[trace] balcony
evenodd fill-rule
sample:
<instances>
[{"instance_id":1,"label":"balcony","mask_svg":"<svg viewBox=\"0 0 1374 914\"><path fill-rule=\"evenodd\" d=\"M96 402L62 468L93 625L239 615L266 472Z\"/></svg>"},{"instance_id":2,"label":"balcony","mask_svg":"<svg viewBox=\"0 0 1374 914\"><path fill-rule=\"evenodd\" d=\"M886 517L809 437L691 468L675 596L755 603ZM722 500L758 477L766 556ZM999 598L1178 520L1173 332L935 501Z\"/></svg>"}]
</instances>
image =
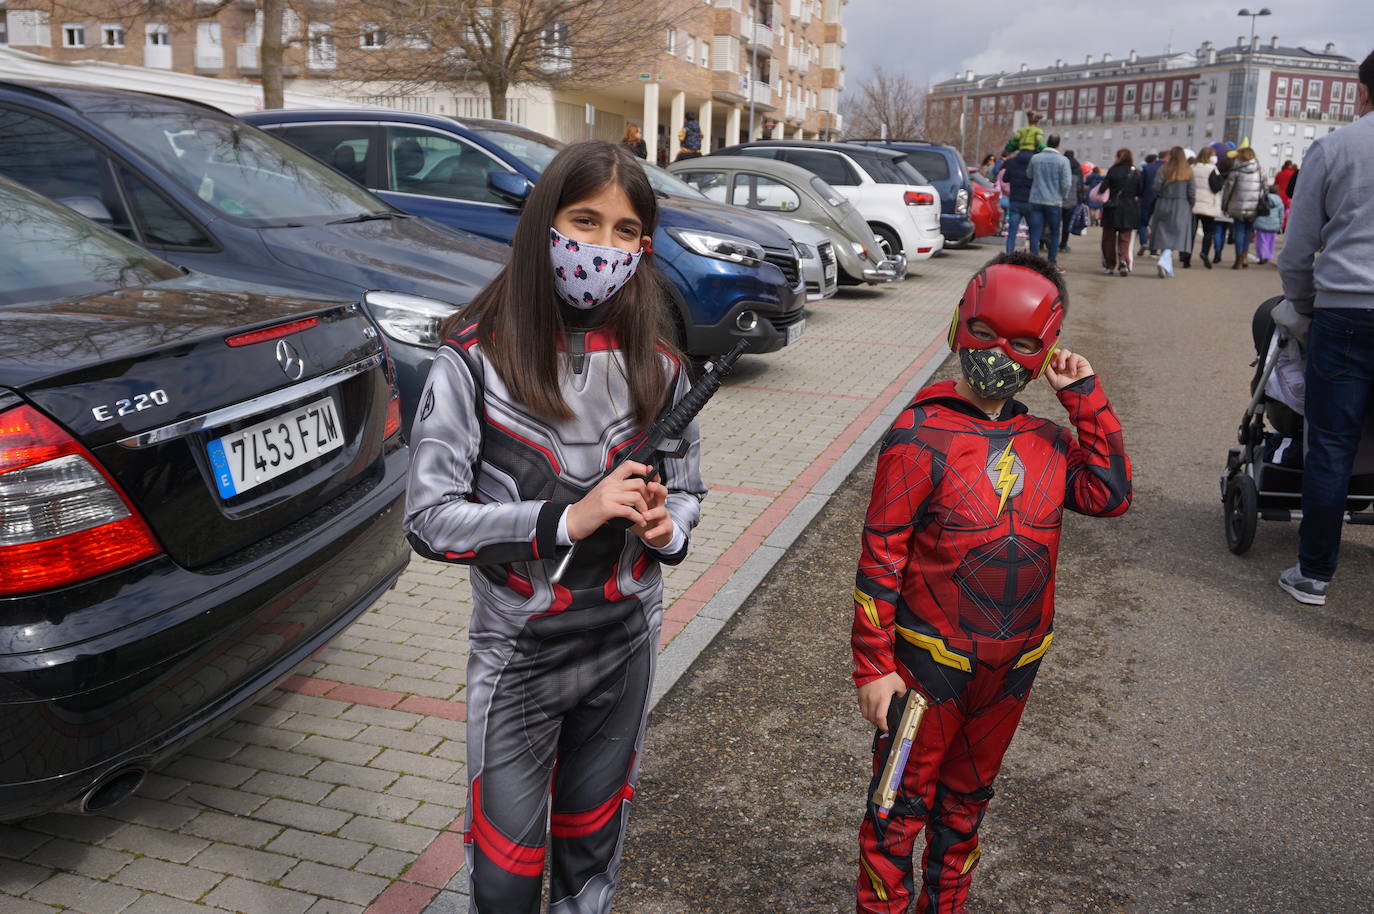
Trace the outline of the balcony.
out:
<instances>
[{"instance_id":1,"label":"balcony","mask_svg":"<svg viewBox=\"0 0 1374 914\"><path fill-rule=\"evenodd\" d=\"M757 49L758 53L772 55L775 38L773 30L770 26L755 22L750 31L745 34L746 46L751 50Z\"/></svg>"},{"instance_id":2,"label":"balcony","mask_svg":"<svg viewBox=\"0 0 1374 914\"><path fill-rule=\"evenodd\" d=\"M805 75L809 72L811 61L809 55L803 54L800 58L798 69L799 69L800 74Z\"/></svg>"},{"instance_id":3,"label":"balcony","mask_svg":"<svg viewBox=\"0 0 1374 914\"><path fill-rule=\"evenodd\" d=\"M800 56L799 48L793 46L788 49L787 60L789 68L794 70L798 68L799 64Z\"/></svg>"},{"instance_id":4,"label":"balcony","mask_svg":"<svg viewBox=\"0 0 1374 914\"><path fill-rule=\"evenodd\" d=\"M170 45L144 45L144 66L149 68L172 69L172 49Z\"/></svg>"},{"instance_id":5,"label":"balcony","mask_svg":"<svg viewBox=\"0 0 1374 914\"><path fill-rule=\"evenodd\" d=\"M714 7L718 9L726 9L738 12L742 10L742 0L715 0Z\"/></svg>"},{"instance_id":6,"label":"balcony","mask_svg":"<svg viewBox=\"0 0 1374 914\"><path fill-rule=\"evenodd\" d=\"M744 97L746 102L753 100L754 104L771 110L774 106L772 89L766 82L758 81L749 81L745 76L746 83Z\"/></svg>"},{"instance_id":7,"label":"balcony","mask_svg":"<svg viewBox=\"0 0 1374 914\"><path fill-rule=\"evenodd\" d=\"M217 72L222 70L224 65L224 57L222 45L205 45L197 44L194 56L195 69L199 72Z\"/></svg>"}]
</instances>

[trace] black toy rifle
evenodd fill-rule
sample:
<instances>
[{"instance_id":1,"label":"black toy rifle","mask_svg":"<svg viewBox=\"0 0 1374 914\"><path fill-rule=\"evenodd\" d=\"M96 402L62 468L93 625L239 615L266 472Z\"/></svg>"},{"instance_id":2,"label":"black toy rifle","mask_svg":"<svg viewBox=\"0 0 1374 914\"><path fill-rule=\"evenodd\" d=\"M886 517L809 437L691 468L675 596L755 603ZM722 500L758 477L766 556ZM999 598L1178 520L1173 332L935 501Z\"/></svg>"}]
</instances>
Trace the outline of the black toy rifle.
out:
<instances>
[{"instance_id":1,"label":"black toy rifle","mask_svg":"<svg viewBox=\"0 0 1374 914\"><path fill-rule=\"evenodd\" d=\"M655 474L663 459L683 457L687 447L681 436L715 393L738 359L748 348L748 341L740 340L730 352L711 363L702 375L674 406L670 401L641 442L616 463L616 467L627 460L647 465L650 469L650 479ZM574 559L581 541L575 542L562 557L549 579L552 584L559 583ZM618 529L628 529L632 524L624 518L613 518L606 525ZM609 476L615 470L613 466L605 475Z\"/></svg>"}]
</instances>

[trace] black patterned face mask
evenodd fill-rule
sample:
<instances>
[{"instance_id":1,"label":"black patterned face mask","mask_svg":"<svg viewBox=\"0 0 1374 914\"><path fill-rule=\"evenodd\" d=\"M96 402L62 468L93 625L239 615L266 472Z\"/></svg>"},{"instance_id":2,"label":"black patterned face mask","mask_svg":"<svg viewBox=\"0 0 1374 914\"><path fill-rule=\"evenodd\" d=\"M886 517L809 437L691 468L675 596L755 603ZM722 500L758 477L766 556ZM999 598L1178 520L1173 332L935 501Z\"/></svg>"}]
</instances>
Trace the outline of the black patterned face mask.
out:
<instances>
[{"instance_id":1,"label":"black patterned face mask","mask_svg":"<svg viewBox=\"0 0 1374 914\"><path fill-rule=\"evenodd\" d=\"M988 399L1009 399L1026 387L1032 379L1031 372L998 348L976 349L960 348L959 353L960 364L966 381L974 392Z\"/></svg>"}]
</instances>

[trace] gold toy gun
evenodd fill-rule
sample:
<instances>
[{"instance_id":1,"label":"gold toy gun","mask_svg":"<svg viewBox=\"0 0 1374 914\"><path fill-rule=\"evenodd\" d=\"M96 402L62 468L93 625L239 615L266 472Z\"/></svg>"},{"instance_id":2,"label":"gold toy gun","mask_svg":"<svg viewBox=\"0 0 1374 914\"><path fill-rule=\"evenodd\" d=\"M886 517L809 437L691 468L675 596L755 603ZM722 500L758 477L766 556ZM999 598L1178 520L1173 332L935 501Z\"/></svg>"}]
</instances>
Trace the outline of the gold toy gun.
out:
<instances>
[{"instance_id":1,"label":"gold toy gun","mask_svg":"<svg viewBox=\"0 0 1374 914\"><path fill-rule=\"evenodd\" d=\"M913 747L918 728L929 703L923 694L912 687L904 695L891 701L888 709L889 744L881 775L871 797L877 817L882 820L887 819L896 802L898 790Z\"/></svg>"}]
</instances>

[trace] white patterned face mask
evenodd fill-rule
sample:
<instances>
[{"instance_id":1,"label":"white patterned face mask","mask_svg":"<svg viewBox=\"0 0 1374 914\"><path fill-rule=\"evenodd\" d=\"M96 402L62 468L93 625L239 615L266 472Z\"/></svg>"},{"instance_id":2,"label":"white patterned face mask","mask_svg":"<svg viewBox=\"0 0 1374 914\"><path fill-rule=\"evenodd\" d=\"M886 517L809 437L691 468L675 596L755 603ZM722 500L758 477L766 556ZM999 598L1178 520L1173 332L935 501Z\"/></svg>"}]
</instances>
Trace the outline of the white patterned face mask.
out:
<instances>
[{"instance_id":1,"label":"white patterned face mask","mask_svg":"<svg viewBox=\"0 0 1374 914\"><path fill-rule=\"evenodd\" d=\"M644 250L629 253L618 248L574 241L550 227L550 258L554 269L555 285L560 299L576 309L591 309L606 301L615 291L624 286L636 271Z\"/></svg>"}]
</instances>

